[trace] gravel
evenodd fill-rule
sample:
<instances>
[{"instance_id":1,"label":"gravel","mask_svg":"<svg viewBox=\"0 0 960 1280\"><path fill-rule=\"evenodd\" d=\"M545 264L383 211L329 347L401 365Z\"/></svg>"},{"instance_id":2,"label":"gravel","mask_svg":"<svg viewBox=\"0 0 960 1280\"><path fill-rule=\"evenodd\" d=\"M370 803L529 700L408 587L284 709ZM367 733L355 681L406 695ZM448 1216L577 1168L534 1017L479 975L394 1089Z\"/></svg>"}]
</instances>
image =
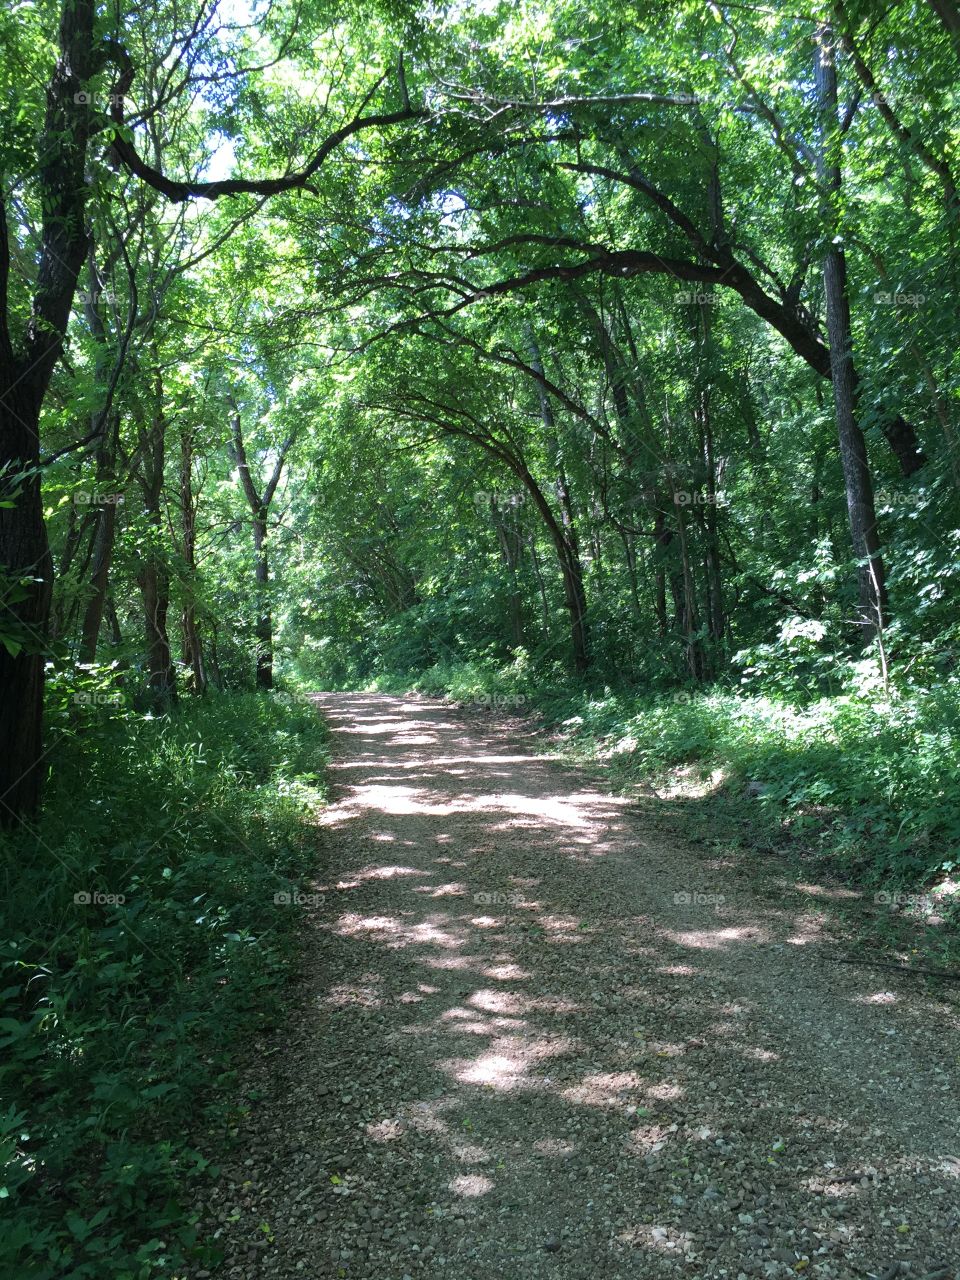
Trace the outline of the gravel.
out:
<instances>
[{"instance_id":1,"label":"gravel","mask_svg":"<svg viewBox=\"0 0 960 1280\"><path fill-rule=\"evenodd\" d=\"M218 1277L372 1280L658 1280L669 1277L957 1278L960 1267L960 1018L955 994L914 978L833 964L837 924L809 893L760 885L730 858L718 864L664 834L588 774L547 757L528 723L457 711L438 701L357 694L318 695L332 732L334 801L323 819L319 905L306 918L301 974L288 993L282 1035L251 1046L236 1104L246 1109L232 1139L215 1134L207 1145L222 1173L198 1207L203 1235L225 1251Z\"/></svg>"}]
</instances>

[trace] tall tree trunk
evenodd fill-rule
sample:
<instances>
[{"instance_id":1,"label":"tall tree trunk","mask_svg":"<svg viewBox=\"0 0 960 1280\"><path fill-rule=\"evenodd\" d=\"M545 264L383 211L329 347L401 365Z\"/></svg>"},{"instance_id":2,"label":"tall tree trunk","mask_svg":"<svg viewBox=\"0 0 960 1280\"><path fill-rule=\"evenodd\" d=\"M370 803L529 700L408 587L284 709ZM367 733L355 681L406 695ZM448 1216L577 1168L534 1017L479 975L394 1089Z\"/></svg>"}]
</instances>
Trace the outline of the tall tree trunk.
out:
<instances>
[{"instance_id":1,"label":"tall tree trunk","mask_svg":"<svg viewBox=\"0 0 960 1280\"><path fill-rule=\"evenodd\" d=\"M38 443L35 425L29 425L33 408L9 381L0 396L0 480L3 496L13 500L13 506L0 505L0 657L0 825L10 826L35 811L39 801L43 775L42 746L42 722L45 654L52 579L52 565L43 518L39 476L35 472L19 483L16 478L38 462Z\"/></svg>"},{"instance_id":2,"label":"tall tree trunk","mask_svg":"<svg viewBox=\"0 0 960 1280\"><path fill-rule=\"evenodd\" d=\"M194 692L201 695L206 692L207 682L202 642L197 625L195 595L197 574L196 557L196 507L193 489L193 440L189 429L184 428L181 435L180 501L181 507L182 551L187 571L187 580L184 586L185 596L181 619L183 659L191 668Z\"/></svg>"},{"instance_id":3,"label":"tall tree trunk","mask_svg":"<svg viewBox=\"0 0 960 1280\"><path fill-rule=\"evenodd\" d=\"M149 555L138 577L143 600L147 666L147 687L149 703L162 711L177 700L175 676L167 628L167 619L169 607L169 576L156 555Z\"/></svg>"},{"instance_id":4,"label":"tall tree trunk","mask_svg":"<svg viewBox=\"0 0 960 1280\"><path fill-rule=\"evenodd\" d=\"M876 519L872 480L869 468L865 439L855 413L857 376L854 363L845 255L839 241L839 227L835 204L841 185L838 128L838 93L833 30L828 24L820 24L817 31L815 77L820 119L820 135L817 157L818 176L826 195L823 208L825 232L828 244L823 264L823 271L833 393L851 536L858 563L858 621L867 641L884 626L886 607L885 574Z\"/></svg>"},{"instance_id":5,"label":"tall tree trunk","mask_svg":"<svg viewBox=\"0 0 960 1280\"><path fill-rule=\"evenodd\" d=\"M555 419L549 396L541 381L537 381L541 416L545 431L548 456L552 459L557 478L555 486L561 514L561 524L559 529L553 521L554 536L561 568L565 601L570 621L573 665L577 674L584 674L590 666L590 653L583 571L568 485L560 459ZM541 380L545 377L540 351L532 327L525 328L531 367Z\"/></svg>"},{"instance_id":6,"label":"tall tree trunk","mask_svg":"<svg viewBox=\"0 0 960 1280\"><path fill-rule=\"evenodd\" d=\"M257 596L255 628L256 646L256 686L261 689L271 689L273 685L273 650L272 615L269 599L269 564L266 546L268 532L265 515L256 515L253 520L253 535Z\"/></svg>"},{"instance_id":7,"label":"tall tree trunk","mask_svg":"<svg viewBox=\"0 0 960 1280\"><path fill-rule=\"evenodd\" d=\"M536 537L532 532L529 537L529 543L531 562L538 588L541 612L541 625L542 631L545 637L549 630L550 614L548 598L544 579L536 546Z\"/></svg>"},{"instance_id":8,"label":"tall tree trunk","mask_svg":"<svg viewBox=\"0 0 960 1280\"><path fill-rule=\"evenodd\" d=\"M161 504L164 476L166 421L163 413L162 386L158 376L155 391L156 407L148 438L144 443L141 481L148 534L138 578L143 604L147 675L146 702L160 710L165 710L177 700L176 680L167 628L167 618L169 607L169 576L162 550L163 537Z\"/></svg>"},{"instance_id":9,"label":"tall tree trunk","mask_svg":"<svg viewBox=\"0 0 960 1280\"><path fill-rule=\"evenodd\" d=\"M718 526L717 493L717 473L714 449L710 378L712 371L711 337L713 286L706 285L706 300L699 304L698 312L697 343L700 349L697 365L697 380L695 410L705 471L705 503L701 512L704 541L704 563L706 587L706 600L709 636L718 651L722 649L726 626Z\"/></svg>"},{"instance_id":10,"label":"tall tree trunk","mask_svg":"<svg viewBox=\"0 0 960 1280\"><path fill-rule=\"evenodd\" d=\"M97 525L93 548L90 578L90 593L82 621L79 655L81 663L95 663L97 649L109 584L109 572L115 539L117 507L113 501L101 504L97 513Z\"/></svg>"},{"instance_id":11,"label":"tall tree trunk","mask_svg":"<svg viewBox=\"0 0 960 1280\"><path fill-rule=\"evenodd\" d=\"M523 542L514 508L510 508L504 513L494 496L490 501L491 513L496 531L502 562L507 575L507 607L511 649L516 650L525 647L522 597L518 572L522 554Z\"/></svg>"},{"instance_id":12,"label":"tall tree trunk","mask_svg":"<svg viewBox=\"0 0 960 1280\"><path fill-rule=\"evenodd\" d=\"M227 401L232 411L232 434L241 487L251 512L254 549L254 572L256 588L256 612L254 628L256 647L256 684L259 689L273 688L273 650L272 617L269 598L269 566L267 548L269 510L281 477L286 458L295 441L295 433L288 436L278 452L272 474L260 492L249 462L243 436L241 412L232 397Z\"/></svg>"},{"instance_id":13,"label":"tall tree trunk","mask_svg":"<svg viewBox=\"0 0 960 1280\"><path fill-rule=\"evenodd\" d=\"M91 118L90 108L77 106L75 98L93 71L94 0L71 0L60 12L57 62L46 90L46 113L37 151L38 205L42 213L37 279L23 343L16 343L11 332L7 290L10 262L6 200L0 194L0 485L9 489L13 476L38 466L40 414L52 372L60 356L87 241L85 222L85 164ZM52 564L44 523L39 475L30 474L12 507L0 507L0 583L5 607L0 614L0 705L0 824L12 826L35 811L39 802L43 772L42 722L45 657L52 587Z\"/></svg>"},{"instance_id":14,"label":"tall tree trunk","mask_svg":"<svg viewBox=\"0 0 960 1280\"><path fill-rule=\"evenodd\" d=\"M669 628L666 597L666 565L672 534L667 525L665 514L658 500L654 516L654 550L655 610L659 637L665 639Z\"/></svg>"},{"instance_id":15,"label":"tall tree trunk","mask_svg":"<svg viewBox=\"0 0 960 1280\"><path fill-rule=\"evenodd\" d=\"M109 586L109 574L116 537L118 493L113 492L115 485L115 469L120 427L120 415L112 410L105 420L95 420L94 426L103 432L98 450L94 497L108 501L100 501L95 513L97 521L92 550L89 580L89 593L81 627L80 662L93 663L95 659Z\"/></svg>"}]
</instances>

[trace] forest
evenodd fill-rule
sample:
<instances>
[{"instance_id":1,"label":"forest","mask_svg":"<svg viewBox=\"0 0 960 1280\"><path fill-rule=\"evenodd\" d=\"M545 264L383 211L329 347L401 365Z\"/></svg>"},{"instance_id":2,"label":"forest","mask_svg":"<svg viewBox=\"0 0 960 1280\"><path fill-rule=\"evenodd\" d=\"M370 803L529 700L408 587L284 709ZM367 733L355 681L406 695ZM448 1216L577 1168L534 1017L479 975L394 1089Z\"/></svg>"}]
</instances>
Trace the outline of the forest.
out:
<instances>
[{"instance_id":1,"label":"forest","mask_svg":"<svg viewBox=\"0 0 960 1280\"><path fill-rule=\"evenodd\" d=\"M242 1089L244 1045L283 1033L285 993L303 955L304 897L323 860L317 846L344 741L343 708L442 706L458 709L507 755L526 733L618 794L637 794L700 846L741 849L872 904L862 946L890 964L957 974L960 872L960 245L960 11L955 0L522 0L350 0L115 0L13 0L0 14L0 200L0 1047L0 1280L117 1280L261 1274L259 1258L229 1272L198 1205L254 1107ZM408 1259L358 1270L355 1257L288 1273L407 1280ZM937 1233L910 1275L940 1275ZM568 1277L620 1276L618 1260ZM554 1275L517 1261L516 1277Z\"/></svg>"}]
</instances>

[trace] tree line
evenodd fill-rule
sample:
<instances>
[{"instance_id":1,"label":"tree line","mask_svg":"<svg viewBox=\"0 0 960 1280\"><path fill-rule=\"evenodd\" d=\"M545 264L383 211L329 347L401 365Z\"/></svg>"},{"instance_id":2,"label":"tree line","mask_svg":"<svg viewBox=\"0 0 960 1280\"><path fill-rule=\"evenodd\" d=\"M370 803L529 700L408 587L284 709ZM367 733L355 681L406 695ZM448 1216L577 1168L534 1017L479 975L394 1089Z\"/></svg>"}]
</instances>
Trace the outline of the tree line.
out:
<instances>
[{"instance_id":1,"label":"tree line","mask_svg":"<svg viewBox=\"0 0 960 1280\"><path fill-rule=\"evenodd\" d=\"M301 3L100 8L90 0L62 0L0 18L10 126L0 143L4 209L0 264L0 589L0 807L8 825L36 811L53 743L42 736L45 673L81 667L154 714L221 687L273 687L275 656L310 679L342 684L464 657L512 663L532 672L659 685L736 679L764 646L873 661L882 678L934 678L954 662L957 486L955 83L960 57L960 13L950 0L875 5L836 0L800 14L779 6L675 3L597 8L571 0L422 11L399 2L336 11Z\"/></svg>"}]
</instances>

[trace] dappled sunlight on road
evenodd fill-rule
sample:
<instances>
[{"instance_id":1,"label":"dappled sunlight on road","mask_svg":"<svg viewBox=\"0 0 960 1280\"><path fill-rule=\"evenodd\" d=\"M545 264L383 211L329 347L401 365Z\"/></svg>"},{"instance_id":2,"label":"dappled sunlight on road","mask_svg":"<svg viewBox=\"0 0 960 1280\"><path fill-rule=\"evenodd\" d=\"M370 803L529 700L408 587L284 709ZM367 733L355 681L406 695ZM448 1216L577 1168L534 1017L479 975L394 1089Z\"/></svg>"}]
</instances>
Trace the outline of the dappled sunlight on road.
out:
<instances>
[{"instance_id":1,"label":"dappled sunlight on road","mask_svg":"<svg viewBox=\"0 0 960 1280\"><path fill-rule=\"evenodd\" d=\"M700 858L639 830L630 800L599 792L550 756L531 755L484 716L466 720L444 703L359 694L317 696L333 734L335 801L321 819L330 853L329 875L315 882L325 904L313 919L325 961L314 996L319 1017L330 1019L330 1051L360 1097L377 1099L355 1132L368 1146L354 1157L365 1178L389 1188L395 1165L377 1165L379 1151L411 1163L429 1205L422 1229L444 1243L446 1266L414 1260L396 1272L480 1280L565 1276L569 1279L673 1276L678 1262L707 1277L770 1262L765 1204L783 1202L783 1222L803 1222L810 1275L821 1276L818 1259L841 1260L847 1239L829 1207L843 1196L864 1219L859 1232L879 1231L873 1203L853 1176L869 1165L891 1179L921 1170L932 1190L957 1176L943 1171L943 1130L921 1123L898 1082L911 1073L928 1072L928 1089L941 1089L933 1067L919 1063L884 1022L899 1000L861 972L836 973L821 953L829 938L813 892L758 899L737 878L734 858ZM496 1248L496 1224L521 1211L530 1217L527 1251L503 1272ZM600 1201L617 1230L594 1239L591 1204ZM556 1263L542 1242L548 1228L563 1244ZM476 1265L468 1272L457 1261L466 1238ZM744 1192L728 1186L734 1160Z\"/></svg>"}]
</instances>

